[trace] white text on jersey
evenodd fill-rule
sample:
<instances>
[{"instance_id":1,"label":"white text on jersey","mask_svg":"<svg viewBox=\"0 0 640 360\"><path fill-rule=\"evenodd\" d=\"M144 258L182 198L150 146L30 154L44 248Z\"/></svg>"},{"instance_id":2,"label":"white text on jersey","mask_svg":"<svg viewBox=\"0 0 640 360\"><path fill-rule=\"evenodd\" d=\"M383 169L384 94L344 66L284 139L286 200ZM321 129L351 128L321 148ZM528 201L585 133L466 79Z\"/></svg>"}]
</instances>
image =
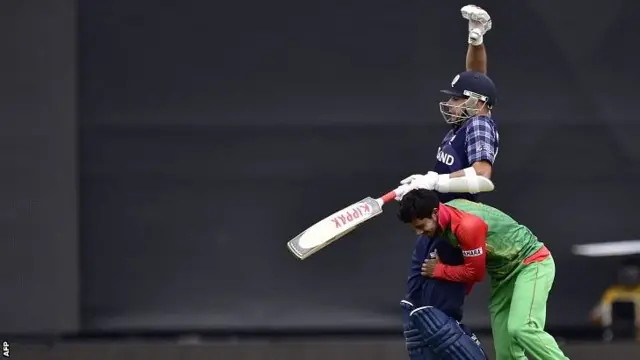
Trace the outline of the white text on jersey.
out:
<instances>
[{"instance_id":1,"label":"white text on jersey","mask_svg":"<svg viewBox=\"0 0 640 360\"><path fill-rule=\"evenodd\" d=\"M449 166L453 165L454 161L454 157L453 156L442 151L441 147L439 147L437 153L437 157L436 155L437 160Z\"/></svg>"},{"instance_id":2,"label":"white text on jersey","mask_svg":"<svg viewBox=\"0 0 640 360\"><path fill-rule=\"evenodd\" d=\"M464 257L474 257L479 256L483 254L483 249L481 248L475 248L477 249L469 250L463 250L462 253Z\"/></svg>"}]
</instances>

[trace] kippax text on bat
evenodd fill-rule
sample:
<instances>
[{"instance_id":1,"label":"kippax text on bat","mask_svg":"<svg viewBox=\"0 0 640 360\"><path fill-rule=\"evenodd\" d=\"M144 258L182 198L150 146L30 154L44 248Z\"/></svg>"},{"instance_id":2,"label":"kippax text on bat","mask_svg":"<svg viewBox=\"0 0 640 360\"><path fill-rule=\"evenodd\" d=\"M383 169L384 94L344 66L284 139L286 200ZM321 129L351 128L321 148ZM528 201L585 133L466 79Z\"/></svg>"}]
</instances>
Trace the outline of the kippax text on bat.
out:
<instances>
[{"instance_id":1,"label":"kippax text on bat","mask_svg":"<svg viewBox=\"0 0 640 360\"><path fill-rule=\"evenodd\" d=\"M359 203L354 206L347 209L340 214L332 218L331 220L334 224L336 229L340 228L363 216L371 215L371 206L366 203Z\"/></svg>"}]
</instances>

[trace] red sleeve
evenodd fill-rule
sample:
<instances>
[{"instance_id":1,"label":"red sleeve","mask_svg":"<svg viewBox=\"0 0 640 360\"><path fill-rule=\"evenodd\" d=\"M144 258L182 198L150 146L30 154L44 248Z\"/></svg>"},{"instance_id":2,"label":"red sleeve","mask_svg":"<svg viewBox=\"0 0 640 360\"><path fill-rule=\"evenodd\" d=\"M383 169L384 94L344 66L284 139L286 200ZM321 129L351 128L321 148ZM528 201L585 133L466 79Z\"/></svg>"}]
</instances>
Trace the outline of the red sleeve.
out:
<instances>
[{"instance_id":1,"label":"red sleeve","mask_svg":"<svg viewBox=\"0 0 640 360\"><path fill-rule=\"evenodd\" d=\"M472 283L481 281L484 279L486 267L485 261L486 255L486 240L488 229L487 224L481 219L472 215L466 215L460 221L452 230L457 239L463 255L464 261L464 265L453 266L440 263L436 265L433 277L435 278L458 282Z\"/></svg>"}]
</instances>

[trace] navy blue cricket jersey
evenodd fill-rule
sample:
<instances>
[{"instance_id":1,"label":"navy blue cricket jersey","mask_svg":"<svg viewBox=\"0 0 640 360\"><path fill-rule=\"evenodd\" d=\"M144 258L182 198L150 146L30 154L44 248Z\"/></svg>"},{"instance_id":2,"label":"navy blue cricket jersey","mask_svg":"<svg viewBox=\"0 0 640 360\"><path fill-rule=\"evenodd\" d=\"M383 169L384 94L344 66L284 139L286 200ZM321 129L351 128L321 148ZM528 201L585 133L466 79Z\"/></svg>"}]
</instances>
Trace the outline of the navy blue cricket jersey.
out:
<instances>
[{"instance_id":1,"label":"navy blue cricket jersey","mask_svg":"<svg viewBox=\"0 0 640 360\"><path fill-rule=\"evenodd\" d=\"M410 272L407 282L406 299L416 306L434 306L460 321L462 316L462 311L467 285L462 283L456 283L444 280L425 278L420 274L422 264L428 256L435 255L434 250L437 250L438 256L446 265L463 265L463 258L460 250L455 248L445 239L430 239L425 236L421 236L417 239L411 262ZM494 122L489 116L475 116L458 126L454 126L445 136L437 152L434 171L440 174L449 174L470 167L475 162L485 160L493 164L498 151L499 143L499 136ZM458 198L463 198L476 201L476 196L472 194L457 193L439 194L440 201L445 202Z\"/></svg>"},{"instance_id":2,"label":"navy blue cricket jersey","mask_svg":"<svg viewBox=\"0 0 640 360\"><path fill-rule=\"evenodd\" d=\"M426 236L420 236L416 241L416 248L413 254L410 274L407 284L408 291L406 295L406 300L410 301L415 307L426 306L434 306L456 320L461 321L463 313L462 309L466 292L467 284L443 280L427 278L421 275L421 266L425 259L424 254L433 259L437 255L442 262L448 265L461 265L464 263L462 252L451 244L444 238L439 238L431 239Z\"/></svg>"},{"instance_id":3,"label":"navy blue cricket jersey","mask_svg":"<svg viewBox=\"0 0 640 360\"><path fill-rule=\"evenodd\" d=\"M449 174L470 167L473 163L484 160L493 164L499 148L499 137L495 123L490 117L484 116L477 116L468 120L459 126L454 126L445 136L438 149L436 157L436 163L433 171L439 174ZM475 202L477 198L475 194L455 193L448 193L446 194L439 194L440 202L447 202L456 198L464 198Z\"/></svg>"}]
</instances>

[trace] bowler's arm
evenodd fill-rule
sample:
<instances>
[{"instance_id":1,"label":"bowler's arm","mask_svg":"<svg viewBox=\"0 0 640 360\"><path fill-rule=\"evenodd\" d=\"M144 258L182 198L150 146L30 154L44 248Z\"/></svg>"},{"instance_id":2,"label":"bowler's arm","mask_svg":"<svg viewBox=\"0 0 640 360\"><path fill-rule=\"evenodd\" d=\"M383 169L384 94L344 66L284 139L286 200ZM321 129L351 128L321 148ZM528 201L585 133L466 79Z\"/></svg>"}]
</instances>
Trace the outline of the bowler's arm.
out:
<instances>
[{"instance_id":1,"label":"bowler's arm","mask_svg":"<svg viewBox=\"0 0 640 360\"><path fill-rule=\"evenodd\" d=\"M486 49L484 43L476 46L469 43L466 56L466 70L480 72L486 75L487 71L487 58Z\"/></svg>"},{"instance_id":2,"label":"bowler's arm","mask_svg":"<svg viewBox=\"0 0 640 360\"><path fill-rule=\"evenodd\" d=\"M434 278L457 282L470 283L480 282L485 278L486 263L486 240L488 232L488 226L483 220L475 216L466 216L456 228L452 230L457 239L463 255L464 260L464 264L455 266L440 263L436 264L433 275Z\"/></svg>"}]
</instances>

